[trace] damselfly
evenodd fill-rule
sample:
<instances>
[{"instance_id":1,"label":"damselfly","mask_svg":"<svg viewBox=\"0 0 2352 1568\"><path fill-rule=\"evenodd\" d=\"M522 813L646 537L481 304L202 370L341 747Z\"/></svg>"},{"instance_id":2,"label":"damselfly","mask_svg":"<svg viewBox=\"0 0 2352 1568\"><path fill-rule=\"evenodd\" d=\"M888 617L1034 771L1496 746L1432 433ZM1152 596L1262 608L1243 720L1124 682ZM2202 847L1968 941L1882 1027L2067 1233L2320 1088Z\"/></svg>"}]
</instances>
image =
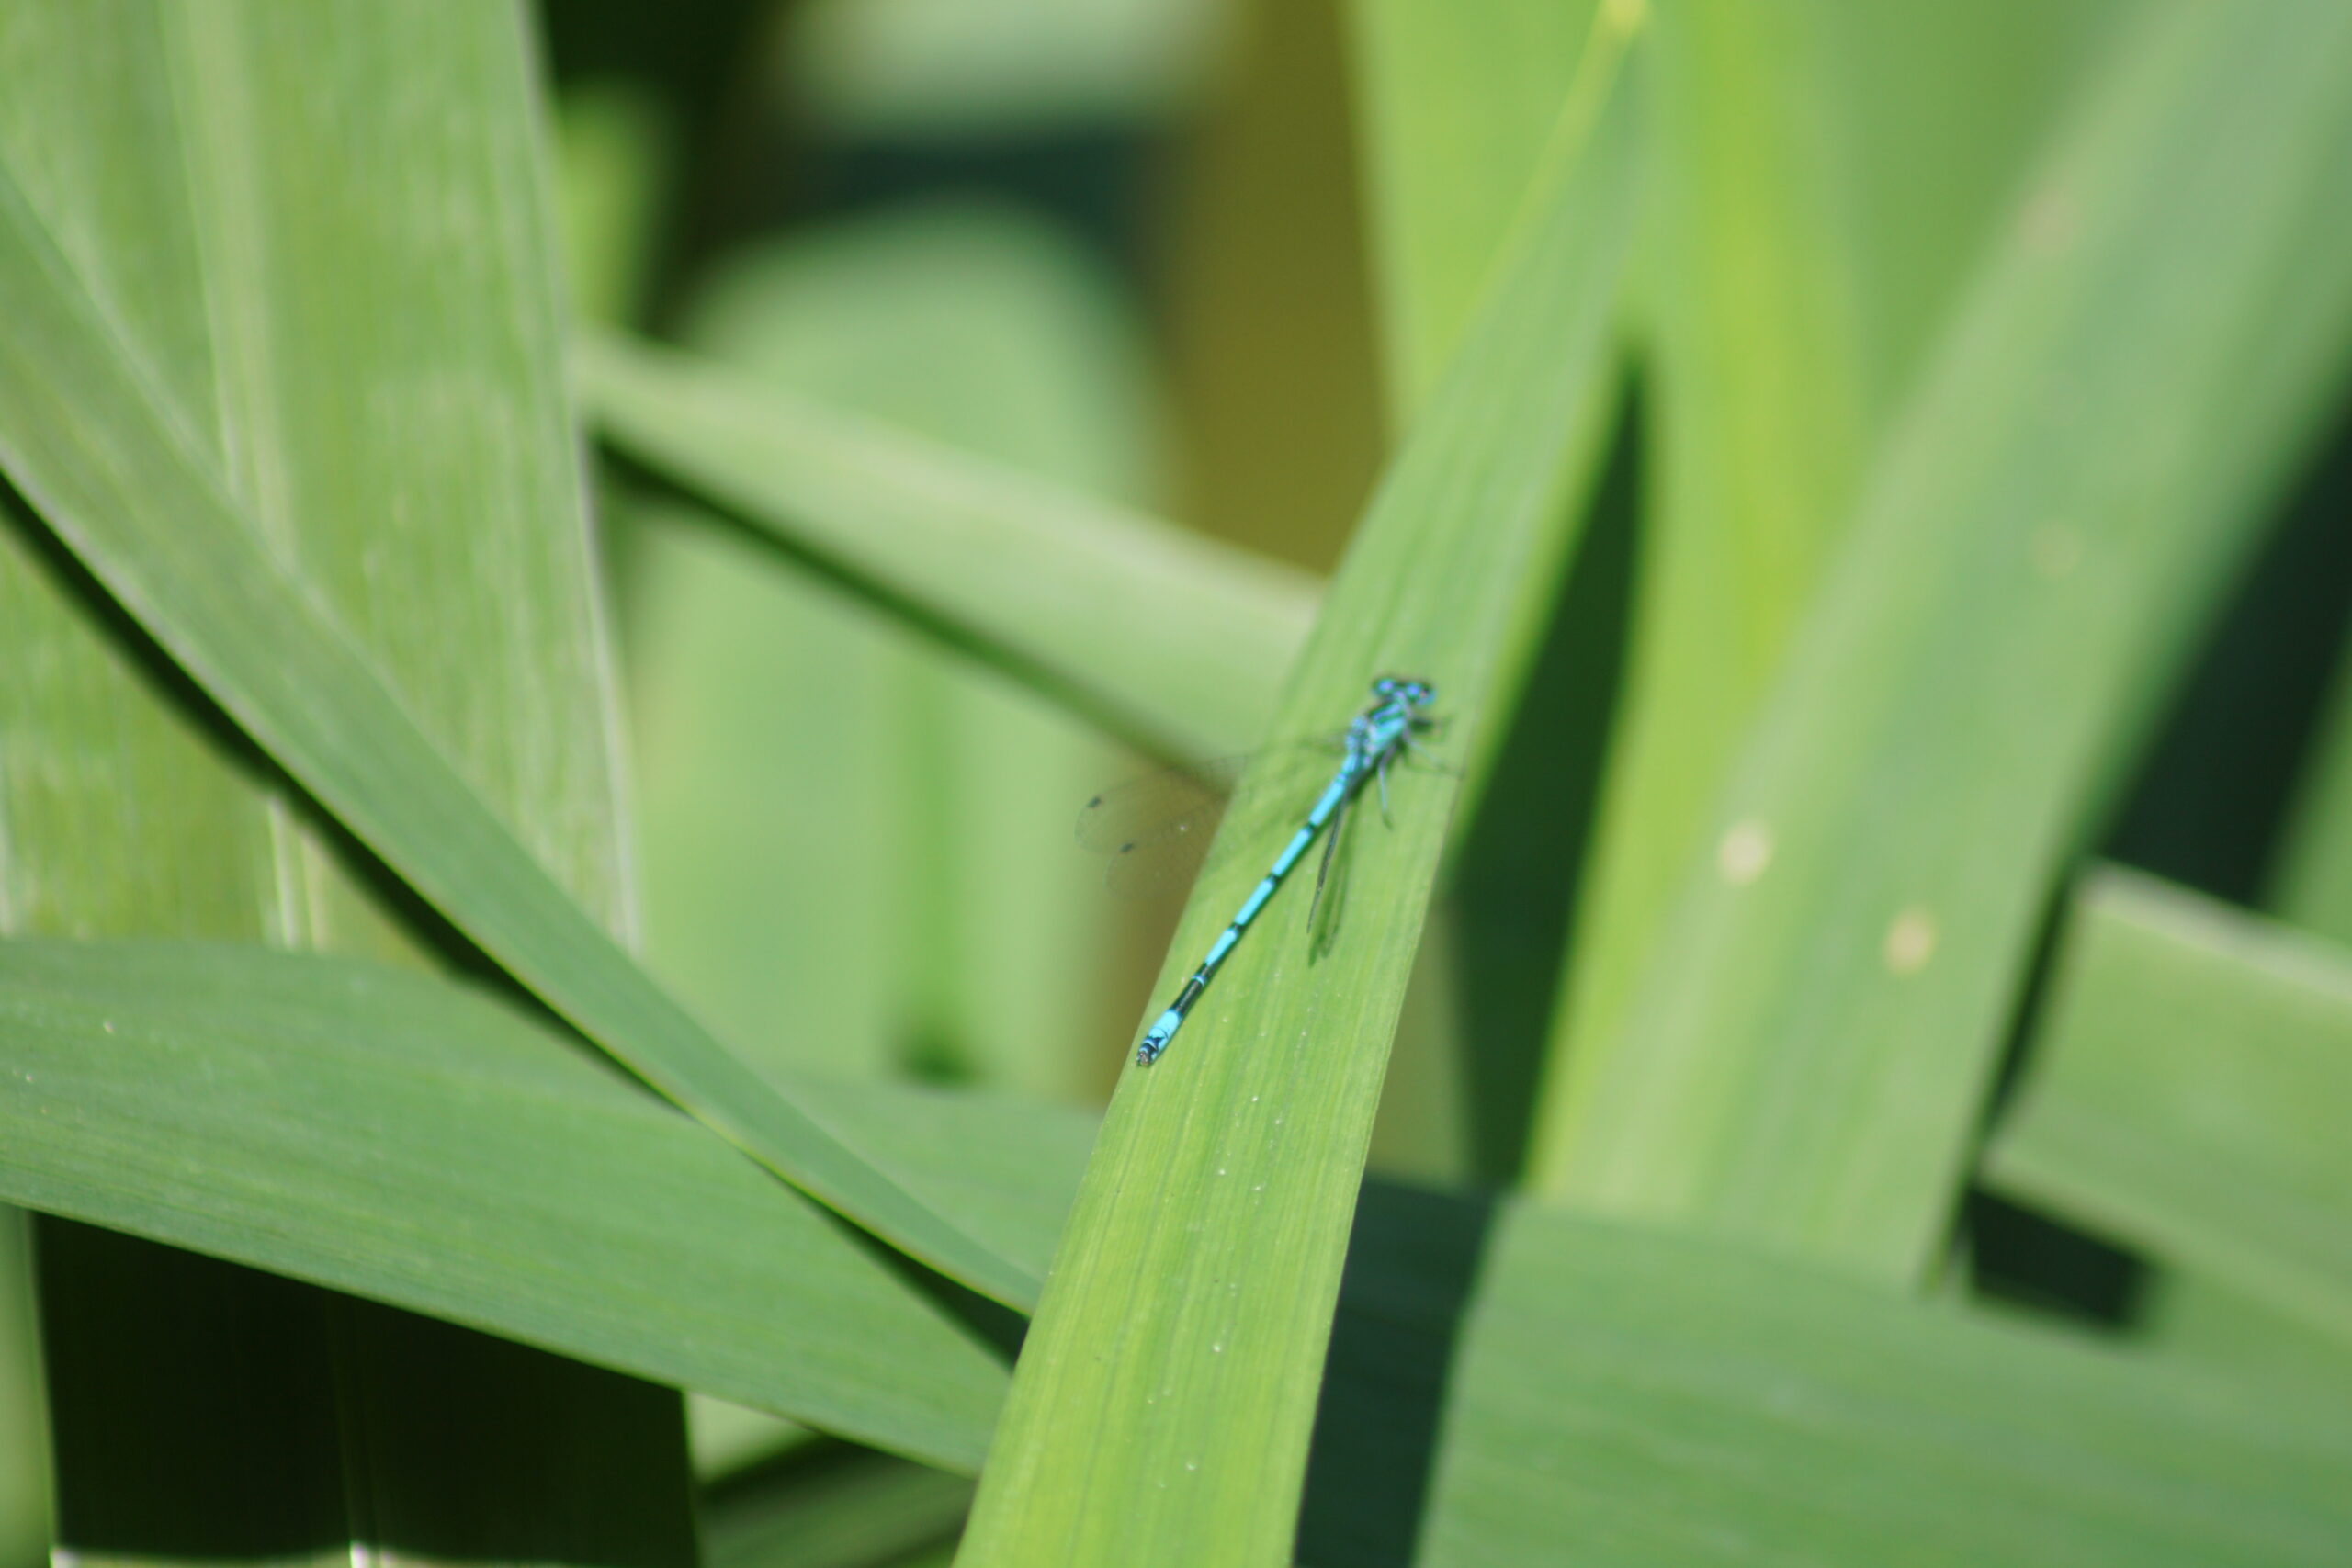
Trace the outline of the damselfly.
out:
<instances>
[{"instance_id":1,"label":"damselfly","mask_svg":"<svg viewBox=\"0 0 2352 1568\"><path fill-rule=\"evenodd\" d=\"M1159 1056L1247 930L1320 833L1329 832L1316 884L1318 903L1349 808L1367 782L1375 784L1386 816L1388 769L1403 755L1421 752L1419 739L1438 722L1427 710L1437 694L1431 682L1385 675L1372 683L1372 703L1352 720L1343 738L1341 761L1303 822L1183 987L1138 1043L1135 1055L1138 1066L1149 1066ZM1133 841L1103 846L1122 852L1137 847ZM1097 814L1105 803L1099 795L1087 810ZM1081 837L1089 836L1082 818Z\"/></svg>"}]
</instances>

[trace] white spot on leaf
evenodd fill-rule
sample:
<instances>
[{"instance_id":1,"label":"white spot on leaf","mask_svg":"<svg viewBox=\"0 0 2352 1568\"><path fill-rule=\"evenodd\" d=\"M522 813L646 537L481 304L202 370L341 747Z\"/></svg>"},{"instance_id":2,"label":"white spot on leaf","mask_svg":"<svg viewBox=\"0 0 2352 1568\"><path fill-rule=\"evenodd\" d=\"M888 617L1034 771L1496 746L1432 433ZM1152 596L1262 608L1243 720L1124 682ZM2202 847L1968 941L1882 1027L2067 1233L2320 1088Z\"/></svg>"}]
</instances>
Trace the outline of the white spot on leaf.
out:
<instances>
[{"instance_id":1,"label":"white spot on leaf","mask_svg":"<svg viewBox=\"0 0 2352 1568\"><path fill-rule=\"evenodd\" d=\"M1883 945L1883 958L1890 971L1898 976L1915 975L1928 964L1935 950L1939 933L1935 919L1926 908L1915 905L1901 911L1888 928Z\"/></svg>"},{"instance_id":2,"label":"white spot on leaf","mask_svg":"<svg viewBox=\"0 0 2352 1568\"><path fill-rule=\"evenodd\" d=\"M1720 873L1727 886L1745 886L1756 881L1769 866L1775 847L1770 829L1760 821L1747 818L1728 829L1719 844L1717 857Z\"/></svg>"}]
</instances>

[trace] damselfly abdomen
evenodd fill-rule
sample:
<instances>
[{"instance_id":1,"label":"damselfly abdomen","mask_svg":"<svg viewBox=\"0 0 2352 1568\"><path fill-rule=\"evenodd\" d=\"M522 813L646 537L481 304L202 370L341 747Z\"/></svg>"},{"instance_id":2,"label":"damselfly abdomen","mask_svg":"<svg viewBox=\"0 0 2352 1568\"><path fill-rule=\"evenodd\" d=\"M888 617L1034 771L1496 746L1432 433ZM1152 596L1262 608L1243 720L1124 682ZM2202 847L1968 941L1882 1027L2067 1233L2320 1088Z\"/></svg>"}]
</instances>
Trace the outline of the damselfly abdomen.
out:
<instances>
[{"instance_id":1,"label":"damselfly abdomen","mask_svg":"<svg viewBox=\"0 0 2352 1568\"><path fill-rule=\"evenodd\" d=\"M1338 768L1293 836L1175 998L1147 1032L1136 1049L1136 1064L1147 1066L1158 1059L1247 930L1318 837L1328 833L1326 852L1317 877L1318 898L1349 807L1368 782L1378 785L1385 811L1388 770L1400 757L1419 750L1419 740L1437 722L1428 710L1436 698L1434 685L1423 680L1385 676L1372 682L1372 702L1348 727ZM1172 814L1164 829L1143 830L1179 834L1197 830L1189 818ZM1119 854L1147 847L1142 837L1096 846Z\"/></svg>"}]
</instances>

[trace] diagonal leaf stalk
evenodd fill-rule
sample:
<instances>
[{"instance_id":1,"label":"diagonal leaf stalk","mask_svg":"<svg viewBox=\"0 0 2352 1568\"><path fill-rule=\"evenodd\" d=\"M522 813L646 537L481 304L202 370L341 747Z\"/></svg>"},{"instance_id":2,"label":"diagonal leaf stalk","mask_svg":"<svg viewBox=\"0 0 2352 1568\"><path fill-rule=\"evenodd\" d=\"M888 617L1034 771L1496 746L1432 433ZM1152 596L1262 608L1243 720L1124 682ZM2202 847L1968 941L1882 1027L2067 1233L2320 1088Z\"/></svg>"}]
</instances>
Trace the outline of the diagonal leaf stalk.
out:
<instances>
[{"instance_id":1,"label":"diagonal leaf stalk","mask_svg":"<svg viewBox=\"0 0 2352 1568\"><path fill-rule=\"evenodd\" d=\"M1109 502L748 378L718 366L607 333L587 337L580 356L581 380L605 435L628 455L789 548L808 554L1143 749L1183 760L1235 753L1260 736L1276 694L1275 672L1288 666L1306 637L1320 586L1310 574Z\"/></svg>"},{"instance_id":2,"label":"diagonal leaf stalk","mask_svg":"<svg viewBox=\"0 0 2352 1568\"><path fill-rule=\"evenodd\" d=\"M959 1562L967 1564L1270 1564L1288 1561L1322 1360L1386 1054L1458 783L1442 772L1396 781L1393 831L1367 804L1330 944L1310 949L1307 897L1277 897L1159 1066L1130 1069L1116 1094L1019 1367ZM1385 670L1428 677L1461 720L1447 743L1467 749L1502 671L1512 606L1528 570L1566 555L1545 533L1582 519L1560 497L1592 476L1613 381L1612 326L1636 200L1634 116L1624 62L1640 7L1606 6L1498 284L1440 389L1379 490L1281 706L1276 734L1308 734L1360 706L1368 678ZM1257 854L1227 853L1194 893L1166 981L1190 966L1257 874ZM1226 845L1279 846L1302 803L1270 798L1246 778Z\"/></svg>"},{"instance_id":3,"label":"diagonal leaf stalk","mask_svg":"<svg viewBox=\"0 0 2352 1568\"><path fill-rule=\"evenodd\" d=\"M920 1201L729 1052L665 992L555 883L439 754L328 613L264 542L209 458L46 231L10 168L0 170L0 466L64 544L176 663L289 774L408 884L540 998L658 1089L788 1180L938 1269L1012 1305L1034 1301L1036 1280Z\"/></svg>"}]
</instances>

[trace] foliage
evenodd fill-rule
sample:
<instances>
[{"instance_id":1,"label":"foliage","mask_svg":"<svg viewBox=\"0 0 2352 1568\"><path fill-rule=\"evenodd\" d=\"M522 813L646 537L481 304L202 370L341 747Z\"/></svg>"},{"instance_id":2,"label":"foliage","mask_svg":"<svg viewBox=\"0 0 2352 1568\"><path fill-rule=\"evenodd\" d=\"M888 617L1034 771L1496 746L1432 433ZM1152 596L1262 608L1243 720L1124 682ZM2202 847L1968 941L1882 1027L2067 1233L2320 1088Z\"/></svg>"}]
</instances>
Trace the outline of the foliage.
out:
<instances>
[{"instance_id":1,"label":"foliage","mask_svg":"<svg viewBox=\"0 0 2352 1568\"><path fill-rule=\"evenodd\" d=\"M770 1564L2333 1563L2352 1553L2352 1171L2342 1152L2352 1027L2352 718L2342 399L2352 355L2352 14L2333 0L2079 0L1928 9L1834 0L1357 1L1342 17L1181 0L806 6L763 47L765 6L712 3L668 31L594 6L38 0L0 25L0 1199L19 1206L0 1255L0 1552L99 1557ZM1437 682L1442 760L1360 803L1323 906L1281 895L1160 1064L1130 1067L1122 1031L1184 976L1296 822L1299 763L1386 670ZM1068 815L1131 757L1193 764L1261 743L1176 927L1102 902ZM1200 494L1262 516L1341 478L1369 496L1336 566L1315 548L1343 519L1218 538L1172 521ZM1310 152L1345 72L1361 156L1262 195ZM1284 449L1232 439L1268 386L1315 389ZM1377 477L1348 466L1382 440L1359 367L1377 348L1389 436Z\"/></svg>"}]
</instances>

